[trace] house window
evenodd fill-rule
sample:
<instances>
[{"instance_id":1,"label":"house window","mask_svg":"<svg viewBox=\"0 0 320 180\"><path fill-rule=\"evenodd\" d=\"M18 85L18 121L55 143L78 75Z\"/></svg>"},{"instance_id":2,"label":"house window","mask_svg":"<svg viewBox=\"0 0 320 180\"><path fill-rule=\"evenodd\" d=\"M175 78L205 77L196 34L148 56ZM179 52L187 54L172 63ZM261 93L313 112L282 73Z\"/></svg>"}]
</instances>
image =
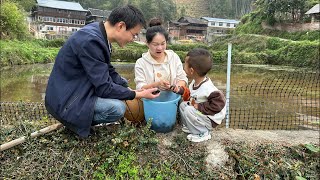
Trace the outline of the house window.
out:
<instances>
[{"instance_id":1,"label":"house window","mask_svg":"<svg viewBox=\"0 0 320 180\"><path fill-rule=\"evenodd\" d=\"M64 23L65 21L65 19L63 18L57 18L57 22L60 23Z\"/></svg>"},{"instance_id":2,"label":"house window","mask_svg":"<svg viewBox=\"0 0 320 180\"><path fill-rule=\"evenodd\" d=\"M227 27L230 27L230 23L227 23Z\"/></svg>"},{"instance_id":3,"label":"house window","mask_svg":"<svg viewBox=\"0 0 320 180\"><path fill-rule=\"evenodd\" d=\"M223 26L223 22L219 22L219 26Z\"/></svg>"},{"instance_id":4,"label":"house window","mask_svg":"<svg viewBox=\"0 0 320 180\"><path fill-rule=\"evenodd\" d=\"M47 31L53 31L53 27L51 26L47 26Z\"/></svg>"},{"instance_id":5,"label":"house window","mask_svg":"<svg viewBox=\"0 0 320 180\"><path fill-rule=\"evenodd\" d=\"M53 22L53 17L43 17L43 21L46 22Z\"/></svg>"}]
</instances>

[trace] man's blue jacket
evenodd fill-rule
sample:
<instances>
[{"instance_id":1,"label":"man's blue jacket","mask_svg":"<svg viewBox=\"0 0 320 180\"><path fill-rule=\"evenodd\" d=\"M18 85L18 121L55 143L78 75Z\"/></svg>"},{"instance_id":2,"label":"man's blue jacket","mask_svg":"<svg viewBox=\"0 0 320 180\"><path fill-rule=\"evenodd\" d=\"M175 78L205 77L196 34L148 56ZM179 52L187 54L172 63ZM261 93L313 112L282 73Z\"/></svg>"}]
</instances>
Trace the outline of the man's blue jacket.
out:
<instances>
[{"instance_id":1,"label":"man's blue jacket","mask_svg":"<svg viewBox=\"0 0 320 180\"><path fill-rule=\"evenodd\" d=\"M110 64L111 46L107 40L107 36L103 22L99 23L92 23L84 27L75 33L68 39L60 50L57 56L51 73L48 82L45 99L45 104L46 108L51 115L80 136L85 137L89 135L94 113L94 108L97 97L123 100L134 99L136 93L127 88L127 82L116 72L114 67Z\"/></svg>"}]
</instances>

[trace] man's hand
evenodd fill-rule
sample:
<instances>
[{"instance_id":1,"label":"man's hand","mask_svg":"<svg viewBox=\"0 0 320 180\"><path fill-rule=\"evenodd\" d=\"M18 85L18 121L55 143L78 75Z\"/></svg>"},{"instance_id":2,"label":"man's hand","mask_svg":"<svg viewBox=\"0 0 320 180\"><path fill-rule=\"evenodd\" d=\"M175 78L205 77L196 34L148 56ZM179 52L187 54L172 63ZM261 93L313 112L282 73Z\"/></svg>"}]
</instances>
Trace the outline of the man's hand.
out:
<instances>
[{"instance_id":1,"label":"man's hand","mask_svg":"<svg viewBox=\"0 0 320 180\"><path fill-rule=\"evenodd\" d=\"M136 90L135 89L136 95L135 99L136 98L142 98L153 99L159 96L161 94L159 93L155 94L151 93L154 92L158 90L158 88L149 88L151 89Z\"/></svg>"}]
</instances>

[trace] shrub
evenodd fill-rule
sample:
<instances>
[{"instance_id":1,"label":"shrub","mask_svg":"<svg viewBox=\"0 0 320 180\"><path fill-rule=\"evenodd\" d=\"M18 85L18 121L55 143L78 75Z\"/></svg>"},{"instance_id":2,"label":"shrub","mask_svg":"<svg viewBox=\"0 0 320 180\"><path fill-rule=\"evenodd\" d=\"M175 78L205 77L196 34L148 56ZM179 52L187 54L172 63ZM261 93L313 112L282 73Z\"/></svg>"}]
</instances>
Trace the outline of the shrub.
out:
<instances>
[{"instance_id":1,"label":"shrub","mask_svg":"<svg viewBox=\"0 0 320 180\"><path fill-rule=\"evenodd\" d=\"M227 51L215 51L211 50L210 53L211 53L212 59L214 64L225 63L227 62Z\"/></svg>"},{"instance_id":2,"label":"shrub","mask_svg":"<svg viewBox=\"0 0 320 180\"><path fill-rule=\"evenodd\" d=\"M64 39L55 39L51 40L46 40L45 43L45 47L58 47L56 48L61 47L62 47L66 40Z\"/></svg>"},{"instance_id":3,"label":"shrub","mask_svg":"<svg viewBox=\"0 0 320 180\"><path fill-rule=\"evenodd\" d=\"M266 44L266 46L268 49L275 50L280 48L283 47L284 43L282 43L283 41L278 38L271 37L273 38L268 38Z\"/></svg>"},{"instance_id":4,"label":"shrub","mask_svg":"<svg viewBox=\"0 0 320 180\"><path fill-rule=\"evenodd\" d=\"M56 55L57 55L59 48L46 47L42 45L39 41L0 41L1 45L1 60L0 65L2 66L19 65L23 64L44 63L53 62Z\"/></svg>"},{"instance_id":5,"label":"shrub","mask_svg":"<svg viewBox=\"0 0 320 180\"><path fill-rule=\"evenodd\" d=\"M261 53L258 54L259 59L260 59L266 64L274 65L278 65L283 64L280 62L282 62L279 56L277 51L271 50L266 50L265 52ZM281 51L282 50L278 51L281 52Z\"/></svg>"},{"instance_id":6,"label":"shrub","mask_svg":"<svg viewBox=\"0 0 320 180\"><path fill-rule=\"evenodd\" d=\"M280 57L283 57L288 64L291 65L299 67L304 67L309 66L311 67L315 65L319 64L319 43L315 42L303 41L299 42L292 42L287 45L283 50L281 53Z\"/></svg>"},{"instance_id":7,"label":"shrub","mask_svg":"<svg viewBox=\"0 0 320 180\"><path fill-rule=\"evenodd\" d=\"M180 58L183 63L184 63L185 59L186 56L188 52L184 51L175 51L175 52Z\"/></svg>"},{"instance_id":8,"label":"shrub","mask_svg":"<svg viewBox=\"0 0 320 180\"><path fill-rule=\"evenodd\" d=\"M234 64L252 64L256 63L258 64L262 64L259 59L257 55L257 53L256 53L239 52L235 54L232 59Z\"/></svg>"},{"instance_id":9,"label":"shrub","mask_svg":"<svg viewBox=\"0 0 320 180\"><path fill-rule=\"evenodd\" d=\"M29 35L27 26L24 15L23 14L23 10L19 9L16 3L15 3L7 1L2 2L1 0L0 13L0 25L1 39L26 39Z\"/></svg>"},{"instance_id":10,"label":"shrub","mask_svg":"<svg viewBox=\"0 0 320 180\"><path fill-rule=\"evenodd\" d=\"M202 43L195 43L191 44L176 44L168 45L168 47L167 48L172 50L175 51L190 51L192 49L197 48L201 48L208 49L208 46Z\"/></svg>"}]
</instances>

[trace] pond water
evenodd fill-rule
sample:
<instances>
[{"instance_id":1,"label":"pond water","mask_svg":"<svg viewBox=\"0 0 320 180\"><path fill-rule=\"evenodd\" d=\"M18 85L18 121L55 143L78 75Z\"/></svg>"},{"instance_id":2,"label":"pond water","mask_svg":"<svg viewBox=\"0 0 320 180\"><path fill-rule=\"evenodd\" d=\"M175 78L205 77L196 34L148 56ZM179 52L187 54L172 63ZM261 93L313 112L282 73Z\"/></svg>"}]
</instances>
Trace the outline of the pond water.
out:
<instances>
[{"instance_id":1,"label":"pond water","mask_svg":"<svg viewBox=\"0 0 320 180\"><path fill-rule=\"evenodd\" d=\"M300 129L305 127L319 130L320 116L320 83L319 72L316 72L304 69L295 69L287 67L274 66L242 65L232 65L231 72L230 109L229 115L231 120L229 127L247 129ZM1 71L1 101L3 105L2 110L5 108L9 109L6 113L16 112L10 104L18 104L16 109L20 107L19 103L11 103L20 101L32 104L40 104L32 102L44 102L46 86L53 64L36 64L3 68ZM225 65L215 65L208 75L217 87L219 89L225 92L226 88L226 79L227 70ZM118 63L114 65L117 71L124 77L129 80L129 84L132 89L135 89L134 78L134 64L124 64ZM35 109L34 105L27 105L31 108L30 112ZM221 127L226 125L224 122Z\"/></svg>"},{"instance_id":2,"label":"pond water","mask_svg":"<svg viewBox=\"0 0 320 180\"><path fill-rule=\"evenodd\" d=\"M1 102L14 102L18 101L33 102L43 102L45 95L45 91L48 78L52 68L54 64L36 64L32 65L23 65L11 67L6 68L1 70ZM232 65L231 86L233 87L242 86L256 82L280 72L285 71L290 71L293 69L274 66L270 66L244 65ZM214 82L215 85L220 89L225 90L226 86L226 66L220 65L218 66L214 66L212 70L210 71L209 76ZM117 71L124 77L129 80L129 84L131 88L135 89L134 78L134 71L133 73L134 64L130 63L128 64L124 64L116 63L114 65Z\"/></svg>"}]
</instances>

